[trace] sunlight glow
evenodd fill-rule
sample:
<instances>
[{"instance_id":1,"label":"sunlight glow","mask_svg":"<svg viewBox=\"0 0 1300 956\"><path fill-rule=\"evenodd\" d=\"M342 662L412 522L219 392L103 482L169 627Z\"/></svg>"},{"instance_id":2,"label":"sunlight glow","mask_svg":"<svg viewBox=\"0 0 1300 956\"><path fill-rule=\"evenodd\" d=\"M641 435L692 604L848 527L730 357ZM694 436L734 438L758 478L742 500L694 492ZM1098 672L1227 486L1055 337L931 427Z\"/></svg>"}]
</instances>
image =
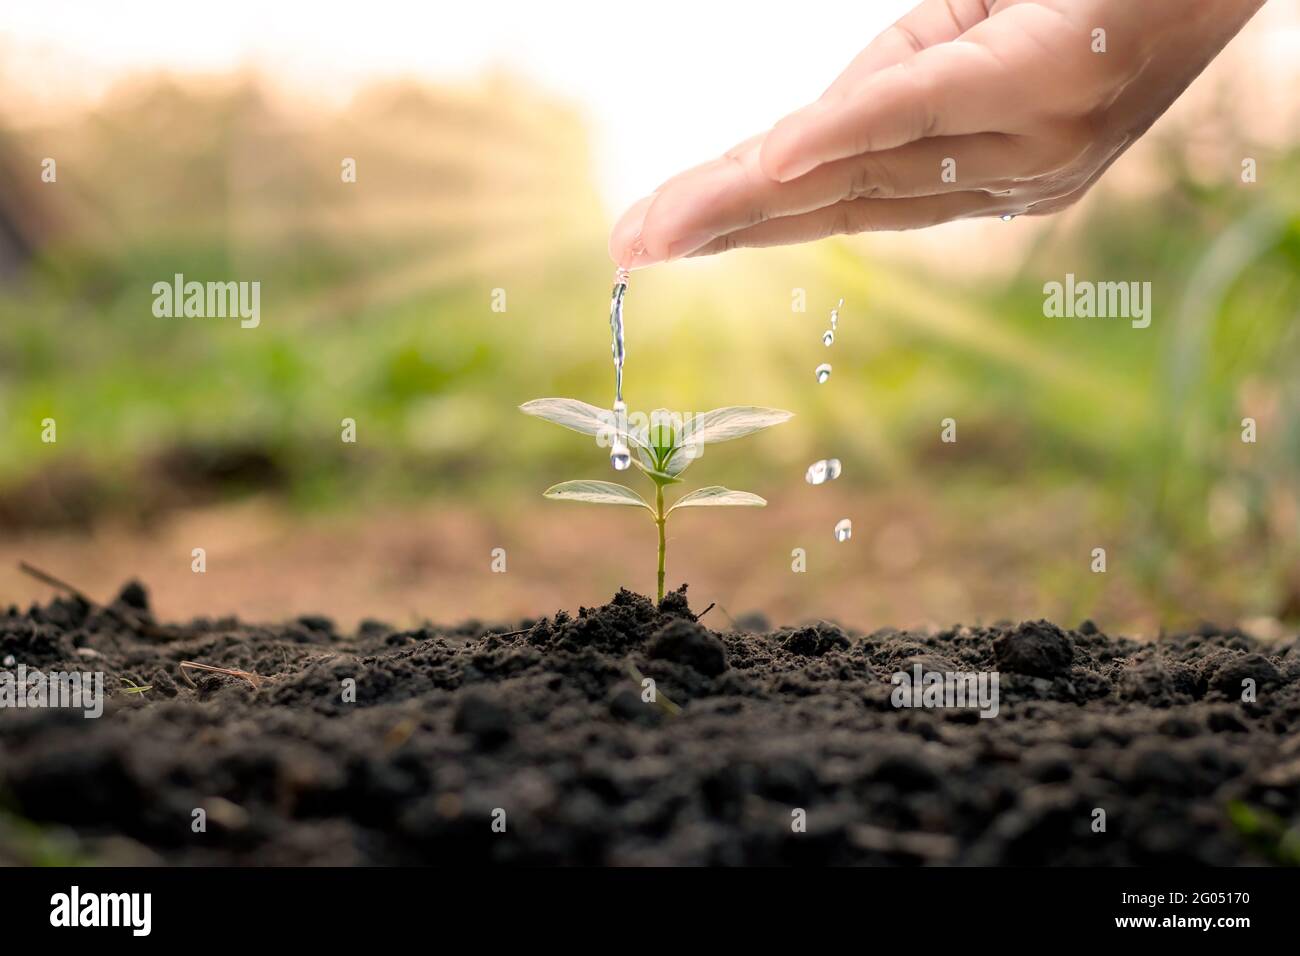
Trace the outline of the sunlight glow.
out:
<instances>
[{"instance_id":1,"label":"sunlight glow","mask_svg":"<svg viewBox=\"0 0 1300 956\"><path fill-rule=\"evenodd\" d=\"M500 69L518 74L576 103L592 121L600 186L612 214L679 170L702 160L767 127L784 113L815 97L866 42L911 5L907 0L881 0L868 4L807 0L793 9L788 3L707 3L667 0L645 5L538 4L512 0L418 4L396 0L276 5L257 0L230 0L214 7L150 0L113 4L90 0L44 0L40 3L8 3L0 14L0 49L9 63L0 78L54 97L69 90L94 97L127 72L158 70L205 72L254 67L292 90L344 101L364 81L402 76L460 83Z\"/></svg>"}]
</instances>

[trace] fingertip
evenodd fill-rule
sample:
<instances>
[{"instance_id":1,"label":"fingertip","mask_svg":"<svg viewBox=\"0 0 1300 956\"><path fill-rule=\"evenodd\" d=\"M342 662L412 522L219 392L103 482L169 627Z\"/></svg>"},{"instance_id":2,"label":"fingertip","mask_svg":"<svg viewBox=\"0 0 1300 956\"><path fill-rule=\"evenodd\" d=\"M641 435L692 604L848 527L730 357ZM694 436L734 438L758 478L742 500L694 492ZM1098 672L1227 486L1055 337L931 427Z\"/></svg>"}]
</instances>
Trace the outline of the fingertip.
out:
<instances>
[{"instance_id":1,"label":"fingertip","mask_svg":"<svg viewBox=\"0 0 1300 956\"><path fill-rule=\"evenodd\" d=\"M635 271L665 261L664 257L655 255L649 252L637 243L618 264L620 268L630 271Z\"/></svg>"},{"instance_id":2,"label":"fingertip","mask_svg":"<svg viewBox=\"0 0 1300 956\"><path fill-rule=\"evenodd\" d=\"M608 243L609 255L616 265L626 268L638 268L637 259L645 257L645 251L640 239L646 215L654 198L654 194L642 198L627 209L618 220L611 231ZM640 265L651 264L642 261Z\"/></svg>"}]
</instances>

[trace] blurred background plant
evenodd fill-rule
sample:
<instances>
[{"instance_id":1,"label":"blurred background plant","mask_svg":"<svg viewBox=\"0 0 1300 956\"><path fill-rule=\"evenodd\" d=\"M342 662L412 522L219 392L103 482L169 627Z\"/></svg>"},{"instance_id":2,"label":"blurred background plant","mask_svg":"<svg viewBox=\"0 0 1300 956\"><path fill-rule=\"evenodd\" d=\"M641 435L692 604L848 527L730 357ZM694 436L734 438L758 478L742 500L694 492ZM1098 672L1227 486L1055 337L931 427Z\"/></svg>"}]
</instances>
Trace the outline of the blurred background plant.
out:
<instances>
[{"instance_id":1,"label":"blurred background plant","mask_svg":"<svg viewBox=\"0 0 1300 956\"><path fill-rule=\"evenodd\" d=\"M612 271L603 244L611 215L582 105L505 71L469 83L377 78L340 106L288 94L259 69L216 76L144 73L73 109L6 114L0 144L0 602L45 596L12 568L23 557L104 596L129 576L144 577L164 614L334 615L342 619L503 618L603 602L618 585L645 586L644 541L624 547L619 536L653 534L637 516L580 515L539 502L536 488L576 474L609 479L586 448L517 414L519 402L546 394L606 403L612 390L606 309ZM711 449L711 479L761 493L771 506L742 524L696 514L680 521L668 577L733 617L756 610L779 622L833 616L858 627L1044 616L1148 633L1210 619L1271 631L1300 618L1300 111L1293 83L1283 111L1249 119L1251 46L1300 21L1294 9L1258 24L1079 206L1057 219L965 223L904 237L881 235L669 265L634 275L627 298L629 407L692 410L746 403L791 408L799 417L738 455ZM1069 274L1100 281L1151 281L1155 321L1142 331L1123 320L1044 318L1042 285ZM260 280L262 324L153 317L151 285L178 272L193 280ZM843 478L815 489L801 480L808 463L832 455L844 461ZM832 304L845 298L835 345L820 344ZM853 540L837 544L830 529L841 516L854 519ZM57 184L40 182L41 158L57 158ZM340 182L341 158L357 159L357 184ZM940 443L940 421L957 419L958 442ZM1258 421L1258 443L1241 442L1242 418ZM57 444L39 441L44 418L58 421ZM357 443L340 442L341 419L356 419ZM1107 549L1107 574L1089 570L1095 547ZM194 547L206 548L207 574L190 571ZM1259 181L1242 183L1242 158L1256 159ZM509 555L506 575L489 570L495 547ZM807 549L808 573L791 572L792 551ZM811 370L825 360L835 372L819 387ZM807 312L792 312L795 290L806 291Z\"/></svg>"}]
</instances>

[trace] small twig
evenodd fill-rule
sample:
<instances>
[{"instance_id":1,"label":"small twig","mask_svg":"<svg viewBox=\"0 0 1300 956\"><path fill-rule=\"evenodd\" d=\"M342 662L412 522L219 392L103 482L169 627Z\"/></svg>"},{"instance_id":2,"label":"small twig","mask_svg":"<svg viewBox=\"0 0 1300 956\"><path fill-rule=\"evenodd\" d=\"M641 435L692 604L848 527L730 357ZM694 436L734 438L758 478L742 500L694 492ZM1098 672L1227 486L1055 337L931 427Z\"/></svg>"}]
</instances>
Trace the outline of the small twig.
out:
<instances>
[{"instance_id":1,"label":"small twig","mask_svg":"<svg viewBox=\"0 0 1300 956\"><path fill-rule=\"evenodd\" d=\"M70 595L93 609L106 614L124 626L150 637L160 638L169 636L165 630L130 613L123 612L112 606L103 605L92 599L77 587L23 561L19 561L18 566L20 571L51 587Z\"/></svg>"},{"instance_id":2,"label":"small twig","mask_svg":"<svg viewBox=\"0 0 1300 956\"><path fill-rule=\"evenodd\" d=\"M703 610L699 614L695 615L693 619L697 622L707 614L711 610L716 606L716 602L711 602L710 605Z\"/></svg>"},{"instance_id":3,"label":"small twig","mask_svg":"<svg viewBox=\"0 0 1300 956\"><path fill-rule=\"evenodd\" d=\"M671 717L681 716L682 709L659 691L656 683L654 695L654 703L662 710ZM629 660L627 665L629 672L633 679L639 686L643 685L645 678L635 664Z\"/></svg>"},{"instance_id":4,"label":"small twig","mask_svg":"<svg viewBox=\"0 0 1300 956\"><path fill-rule=\"evenodd\" d=\"M253 673L235 669L223 668L211 665L189 661L180 661L179 666L181 675L191 687L198 688L185 670L189 668L216 673L246 680L256 689L260 688L263 678Z\"/></svg>"},{"instance_id":5,"label":"small twig","mask_svg":"<svg viewBox=\"0 0 1300 956\"><path fill-rule=\"evenodd\" d=\"M503 633L489 632L483 636L487 637L501 637L499 638L518 636L528 633L534 628L531 627Z\"/></svg>"}]
</instances>

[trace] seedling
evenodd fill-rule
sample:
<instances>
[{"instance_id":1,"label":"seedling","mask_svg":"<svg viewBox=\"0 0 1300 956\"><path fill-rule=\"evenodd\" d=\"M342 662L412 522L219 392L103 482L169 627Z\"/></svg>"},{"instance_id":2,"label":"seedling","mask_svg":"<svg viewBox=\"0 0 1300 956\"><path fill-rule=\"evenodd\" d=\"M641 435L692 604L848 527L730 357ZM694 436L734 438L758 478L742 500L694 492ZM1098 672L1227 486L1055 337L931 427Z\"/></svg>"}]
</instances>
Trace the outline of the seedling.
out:
<instances>
[{"instance_id":1,"label":"seedling","mask_svg":"<svg viewBox=\"0 0 1300 956\"><path fill-rule=\"evenodd\" d=\"M685 424L663 409L652 412L648 424L626 430L626 442L635 453L632 461L655 486L655 501L653 506L632 488L604 480L581 480L558 483L545 491L544 496L552 499L644 508L650 512L658 531L657 600L662 603L664 592L666 540L665 527L669 515L678 508L712 506L764 506L767 502L757 495L714 485L686 493L665 510L664 488L682 481L681 475L699 455L704 446L745 436L791 419L791 412L754 406L732 406L701 413ZM534 400L519 407L523 412L590 436L610 436L615 426L611 412L574 399L550 398Z\"/></svg>"},{"instance_id":2,"label":"seedling","mask_svg":"<svg viewBox=\"0 0 1300 956\"><path fill-rule=\"evenodd\" d=\"M191 687L198 687L188 673L188 669L192 669L221 674L245 680L256 689L260 687L263 678L256 674L236 669L224 668L198 662L186 661L180 661L179 666L180 674Z\"/></svg>"}]
</instances>

